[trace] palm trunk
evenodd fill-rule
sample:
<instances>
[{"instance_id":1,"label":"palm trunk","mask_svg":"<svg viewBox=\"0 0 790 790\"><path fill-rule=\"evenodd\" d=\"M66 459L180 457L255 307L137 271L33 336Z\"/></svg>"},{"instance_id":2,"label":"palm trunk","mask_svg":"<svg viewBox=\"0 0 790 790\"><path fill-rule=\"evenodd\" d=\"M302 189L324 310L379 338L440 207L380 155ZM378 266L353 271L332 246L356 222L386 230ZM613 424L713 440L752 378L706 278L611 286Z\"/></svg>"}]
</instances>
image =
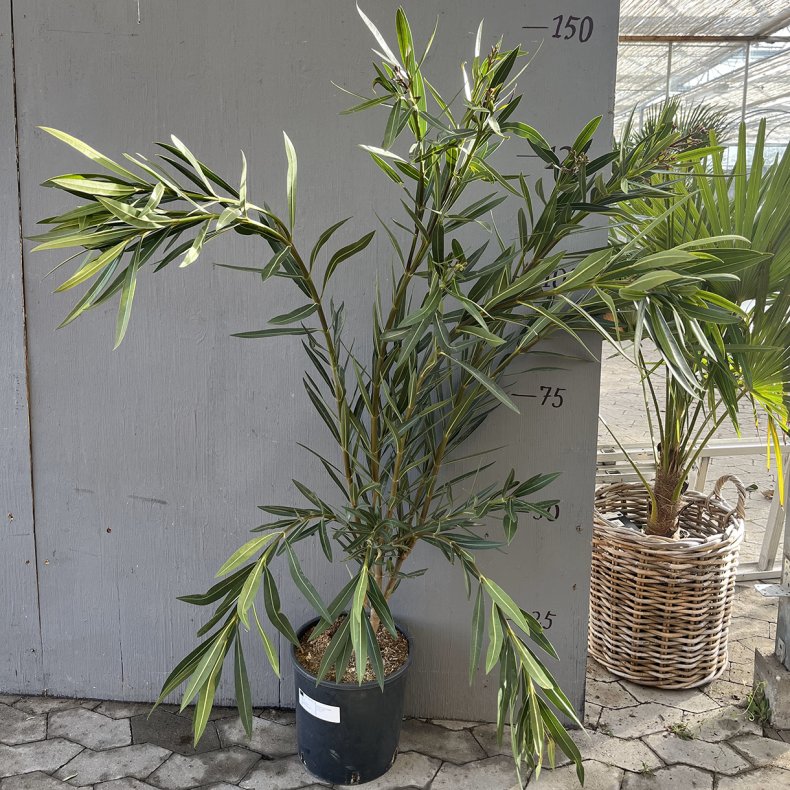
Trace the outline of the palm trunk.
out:
<instances>
[{"instance_id":1,"label":"palm trunk","mask_svg":"<svg viewBox=\"0 0 790 790\"><path fill-rule=\"evenodd\" d=\"M680 474L676 471L671 471L659 468L657 472L653 490L655 498L655 504L651 509L645 529L646 534L667 537L673 537L678 528L678 516L680 508L680 502L674 493L679 490Z\"/></svg>"}]
</instances>

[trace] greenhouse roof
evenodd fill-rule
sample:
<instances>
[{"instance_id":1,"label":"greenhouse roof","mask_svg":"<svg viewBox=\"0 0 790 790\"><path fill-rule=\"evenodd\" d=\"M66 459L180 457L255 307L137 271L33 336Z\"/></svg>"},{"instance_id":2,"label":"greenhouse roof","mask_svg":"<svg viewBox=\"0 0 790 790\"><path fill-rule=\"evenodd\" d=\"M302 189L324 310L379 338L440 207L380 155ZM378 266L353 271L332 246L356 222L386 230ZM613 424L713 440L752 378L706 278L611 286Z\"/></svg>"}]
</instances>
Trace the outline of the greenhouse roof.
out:
<instances>
[{"instance_id":1,"label":"greenhouse roof","mask_svg":"<svg viewBox=\"0 0 790 790\"><path fill-rule=\"evenodd\" d=\"M727 111L733 119L751 122L764 117L768 126L768 139L772 145L783 146L790 140L790 6L786 0L705 0L694 2L678 2L666 0L622 0L615 114L615 128L620 129L635 109L635 122L639 125L642 110L671 96L679 96L689 103L709 105Z\"/></svg>"},{"instance_id":2,"label":"greenhouse roof","mask_svg":"<svg viewBox=\"0 0 790 790\"><path fill-rule=\"evenodd\" d=\"M621 0L620 35L630 37L707 37L722 38L743 37L756 38L770 36L790 24L790 9L786 0L708 0L692 2L681 2L666 0Z\"/></svg>"}]
</instances>

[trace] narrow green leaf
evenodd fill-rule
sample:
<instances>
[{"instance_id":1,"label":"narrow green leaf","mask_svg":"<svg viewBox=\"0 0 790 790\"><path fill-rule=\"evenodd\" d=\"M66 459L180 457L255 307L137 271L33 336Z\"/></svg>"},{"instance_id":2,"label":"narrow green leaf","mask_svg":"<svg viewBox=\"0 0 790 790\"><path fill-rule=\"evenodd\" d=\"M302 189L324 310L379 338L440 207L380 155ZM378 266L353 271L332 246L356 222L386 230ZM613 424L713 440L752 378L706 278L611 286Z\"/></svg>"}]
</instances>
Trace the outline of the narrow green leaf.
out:
<instances>
[{"instance_id":1,"label":"narrow green leaf","mask_svg":"<svg viewBox=\"0 0 790 790\"><path fill-rule=\"evenodd\" d=\"M362 654L367 654L366 646L363 649L363 630L362 621L365 616L364 608L368 587L368 570L366 565L360 569L355 588L350 616L350 632L353 649L357 660L357 666L358 678L360 682L365 670L365 666L360 667Z\"/></svg>"},{"instance_id":2,"label":"narrow green leaf","mask_svg":"<svg viewBox=\"0 0 790 790\"><path fill-rule=\"evenodd\" d=\"M207 682L218 665L222 662L233 625L232 621L222 629L214 638L210 648L206 651L191 678L184 693L180 709L182 711L186 708L198 692Z\"/></svg>"},{"instance_id":3,"label":"narrow green leaf","mask_svg":"<svg viewBox=\"0 0 790 790\"><path fill-rule=\"evenodd\" d=\"M90 278L100 270L122 255L127 242L125 240L107 250L106 250L84 265L68 279L58 287L56 288L56 292L62 292L78 285Z\"/></svg>"},{"instance_id":4,"label":"narrow green leaf","mask_svg":"<svg viewBox=\"0 0 790 790\"><path fill-rule=\"evenodd\" d=\"M365 145L360 145L360 147L372 154L373 154L379 157L392 159L398 162L405 163L407 161L394 152L373 146Z\"/></svg>"},{"instance_id":5,"label":"narrow green leaf","mask_svg":"<svg viewBox=\"0 0 790 790\"><path fill-rule=\"evenodd\" d=\"M214 637L206 640L197 647L178 663L168 676L163 685L154 707L156 707L163 702L165 698L188 678L194 671L207 651L212 647Z\"/></svg>"},{"instance_id":6,"label":"narrow green leaf","mask_svg":"<svg viewBox=\"0 0 790 790\"><path fill-rule=\"evenodd\" d=\"M298 647L300 643L298 638L293 628L288 619L281 610L279 594L278 594L273 576L267 567L264 571L264 594L265 606L269 619L278 631L282 634L294 645Z\"/></svg>"},{"instance_id":7,"label":"narrow green leaf","mask_svg":"<svg viewBox=\"0 0 790 790\"><path fill-rule=\"evenodd\" d=\"M141 246L138 244L133 257L127 268L122 289L116 323L115 340L114 350L118 348L124 337L128 326L131 310L136 288L136 274L139 264Z\"/></svg>"},{"instance_id":8,"label":"narrow green leaf","mask_svg":"<svg viewBox=\"0 0 790 790\"><path fill-rule=\"evenodd\" d=\"M267 658L273 670L278 677L280 676L279 659L278 653L274 645L265 632L261 623L255 606L253 604L253 612L256 623Z\"/></svg>"},{"instance_id":9,"label":"narrow green leaf","mask_svg":"<svg viewBox=\"0 0 790 790\"><path fill-rule=\"evenodd\" d=\"M363 617L368 654L370 662L378 683L383 692L384 687L385 671L379 645L375 634L369 620Z\"/></svg>"},{"instance_id":10,"label":"narrow green leaf","mask_svg":"<svg viewBox=\"0 0 790 790\"><path fill-rule=\"evenodd\" d=\"M470 652L469 679L470 685L473 683L479 662L482 648L483 636L485 624L485 617L483 609L483 586L479 585L474 607L472 621L472 628Z\"/></svg>"},{"instance_id":11,"label":"narrow green leaf","mask_svg":"<svg viewBox=\"0 0 790 790\"><path fill-rule=\"evenodd\" d=\"M311 252L310 258L309 267L312 270L318 255L320 251L325 245L336 231L350 219L349 217L336 223L325 230L319 237Z\"/></svg>"},{"instance_id":12,"label":"narrow green leaf","mask_svg":"<svg viewBox=\"0 0 790 790\"><path fill-rule=\"evenodd\" d=\"M378 616L381 622L393 637L397 637L397 630L391 612L382 592L374 579L369 584L367 595L371 605Z\"/></svg>"},{"instance_id":13,"label":"narrow green leaf","mask_svg":"<svg viewBox=\"0 0 790 790\"><path fill-rule=\"evenodd\" d=\"M489 596L504 613L526 634L530 634L530 628L520 609L510 596L500 587L494 582L482 576L481 580Z\"/></svg>"},{"instance_id":14,"label":"narrow green leaf","mask_svg":"<svg viewBox=\"0 0 790 790\"><path fill-rule=\"evenodd\" d=\"M249 628L249 621L247 612L253 603L260 585L262 571L269 558L271 555L271 551L266 551L256 563L253 569L248 575L241 589L237 602L237 612L241 621L248 630Z\"/></svg>"},{"instance_id":15,"label":"narrow green leaf","mask_svg":"<svg viewBox=\"0 0 790 790\"><path fill-rule=\"evenodd\" d=\"M509 397L493 380L477 369L459 359L452 359L453 363L458 365L468 372L474 378L499 401L513 411L518 414L520 413L516 405Z\"/></svg>"},{"instance_id":16,"label":"narrow green leaf","mask_svg":"<svg viewBox=\"0 0 790 790\"><path fill-rule=\"evenodd\" d=\"M295 223L296 209L297 166L297 159L294 147L290 139L287 134L283 131L284 142L288 164L287 175L287 198L289 209L290 228L293 229Z\"/></svg>"},{"instance_id":17,"label":"narrow green leaf","mask_svg":"<svg viewBox=\"0 0 790 790\"><path fill-rule=\"evenodd\" d=\"M332 638L319 667L317 678L318 683L323 679L338 660L339 656L345 651L349 641L350 623L350 618L346 617L338 628ZM342 668L338 666L336 670L336 679L339 683L343 673Z\"/></svg>"},{"instance_id":18,"label":"narrow green leaf","mask_svg":"<svg viewBox=\"0 0 790 790\"><path fill-rule=\"evenodd\" d=\"M285 543L291 575L295 583L307 600L324 620L328 620L330 616L328 611L319 594L316 589L304 573L289 542Z\"/></svg>"},{"instance_id":19,"label":"narrow green leaf","mask_svg":"<svg viewBox=\"0 0 790 790\"><path fill-rule=\"evenodd\" d=\"M514 503L512 499L509 499L507 504L505 514L503 520L503 527L506 537L507 543L510 544L514 538L518 525L518 518L514 508Z\"/></svg>"},{"instance_id":20,"label":"narrow green leaf","mask_svg":"<svg viewBox=\"0 0 790 790\"><path fill-rule=\"evenodd\" d=\"M206 593L178 596L177 599L192 605L201 606L208 605L224 597L232 589L240 583L243 584L242 580L251 570L253 565L249 564L212 586Z\"/></svg>"},{"instance_id":21,"label":"narrow green leaf","mask_svg":"<svg viewBox=\"0 0 790 790\"><path fill-rule=\"evenodd\" d=\"M343 247L333 254L329 262L324 277L323 284L324 288L334 272L340 263L360 252L367 247L375 235L375 231L371 231L355 242Z\"/></svg>"},{"instance_id":22,"label":"narrow green leaf","mask_svg":"<svg viewBox=\"0 0 790 790\"><path fill-rule=\"evenodd\" d=\"M279 325L299 322L307 318L317 311L317 304L312 303L300 307L285 314L278 315L273 318L269 319L269 323Z\"/></svg>"},{"instance_id":23,"label":"narrow green leaf","mask_svg":"<svg viewBox=\"0 0 790 790\"><path fill-rule=\"evenodd\" d=\"M594 135L602 119L602 116L597 116L588 122L577 137L572 146L572 149L577 152L581 152L590 141Z\"/></svg>"},{"instance_id":24,"label":"narrow green leaf","mask_svg":"<svg viewBox=\"0 0 790 790\"><path fill-rule=\"evenodd\" d=\"M282 532L272 532L253 539L246 543L236 550L220 568L215 575L216 578L226 575L260 551L269 543L275 539L279 540L282 536Z\"/></svg>"},{"instance_id":25,"label":"narrow green leaf","mask_svg":"<svg viewBox=\"0 0 790 790\"><path fill-rule=\"evenodd\" d=\"M53 128L42 126L37 127L67 144L89 159L122 177L140 184L146 183L133 173L107 157L89 145L67 133Z\"/></svg>"},{"instance_id":26,"label":"narrow green leaf","mask_svg":"<svg viewBox=\"0 0 790 790\"><path fill-rule=\"evenodd\" d=\"M503 630L500 621L500 616L495 602L492 602L490 619L488 626L489 641L486 656L486 665L484 669L488 675L499 660L504 638Z\"/></svg>"},{"instance_id":27,"label":"narrow green leaf","mask_svg":"<svg viewBox=\"0 0 790 790\"><path fill-rule=\"evenodd\" d=\"M94 197L125 197L136 193L140 188L115 182L91 179L75 174L70 174L49 179L44 182L45 186L53 185L62 189Z\"/></svg>"},{"instance_id":28,"label":"narrow green leaf","mask_svg":"<svg viewBox=\"0 0 790 790\"><path fill-rule=\"evenodd\" d=\"M190 265L197 260L200 254L208 232L209 223L208 221L200 227L191 246L187 251L182 261L179 265L180 268L184 268Z\"/></svg>"},{"instance_id":29,"label":"narrow green leaf","mask_svg":"<svg viewBox=\"0 0 790 790\"><path fill-rule=\"evenodd\" d=\"M222 669L222 660L217 665L206 683L201 690L198 699L193 719L193 730L194 736L193 747L196 748L205 731L206 726L212 710L215 697L217 683Z\"/></svg>"},{"instance_id":30,"label":"narrow green leaf","mask_svg":"<svg viewBox=\"0 0 790 790\"><path fill-rule=\"evenodd\" d=\"M378 43L387 59L394 65L398 64L397 59L381 34L373 23L356 4L357 10L361 18L372 34Z\"/></svg>"},{"instance_id":31,"label":"narrow green leaf","mask_svg":"<svg viewBox=\"0 0 790 790\"><path fill-rule=\"evenodd\" d=\"M234 669L236 702L241 720L248 738L252 736L252 706L250 686L243 653L240 633L237 632L235 644Z\"/></svg>"},{"instance_id":32,"label":"narrow green leaf","mask_svg":"<svg viewBox=\"0 0 790 790\"><path fill-rule=\"evenodd\" d=\"M294 335L308 335L316 330L301 327L280 327L276 328L266 329L239 333L235 333L231 336L242 338L260 338L281 336Z\"/></svg>"},{"instance_id":33,"label":"narrow green leaf","mask_svg":"<svg viewBox=\"0 0 790 790\"><path fill-rule=\"evenodd\" d=\"M223 210L216 222L216 230L220 230L230 225L240 217L242 213L240 209L236 206L229 206Z\"/></svg>"}]
</instances>

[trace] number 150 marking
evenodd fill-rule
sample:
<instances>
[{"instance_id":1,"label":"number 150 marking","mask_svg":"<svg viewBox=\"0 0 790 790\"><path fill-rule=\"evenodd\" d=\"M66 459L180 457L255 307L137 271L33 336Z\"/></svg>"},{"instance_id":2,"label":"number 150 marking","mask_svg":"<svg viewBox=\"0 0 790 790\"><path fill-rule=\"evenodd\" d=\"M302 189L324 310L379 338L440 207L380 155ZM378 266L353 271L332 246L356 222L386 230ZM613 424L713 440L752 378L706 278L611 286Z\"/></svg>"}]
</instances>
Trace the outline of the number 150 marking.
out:
<instances>
[{"instance_id":1,"label":"number 150 marking","mask_svg":"<svg viewBox=\"0 0 790 790\"><path fill-rule=\"evenodd\" d=\"M590 38L593 32L594 26L593 20L590 16L580 17L572 15L558 15L552 19L556 24L555 31L551 38L569 40L576 38L582 43L586 43Z\"/></svg>"}]
</instances>

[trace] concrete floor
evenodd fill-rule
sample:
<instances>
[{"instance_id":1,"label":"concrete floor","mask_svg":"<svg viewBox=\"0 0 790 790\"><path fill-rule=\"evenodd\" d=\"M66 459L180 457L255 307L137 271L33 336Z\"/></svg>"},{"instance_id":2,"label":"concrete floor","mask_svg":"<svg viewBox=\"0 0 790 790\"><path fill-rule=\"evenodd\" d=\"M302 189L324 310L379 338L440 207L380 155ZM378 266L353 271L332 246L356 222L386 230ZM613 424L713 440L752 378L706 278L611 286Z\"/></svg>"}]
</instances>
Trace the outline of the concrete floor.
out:
<instances>
[{"instance_id":1,"label":"concrete floor","mask_svg":"<svg viewBox=\"0 0 790 790\"><path fill-rule=\"evenodd\" d=\"M149 720L147 704L0 695L0 781L0 790L70 790L76 786L101 790L233 790L290 790L326 787L305 772L296 754L292 711L257 710L252 740L248 740L233 709L216 710L197 752L191 748L190 721L173 706L163 706ZM731 636L729 669L722 677L701 690L670 692L640 687L618 679L593 662L588 669L586 732L574 734L585 758L586 790L788 790L790 786L790 733L766 730L745 711L751 685L754 648L772 651L776 612L776 602L760 597L750 585L740 585L737 592ZM371 790L513 790L518 787L508 746L497 747L493 724L409 719L404 722L400 755L388 775L365 786ZM562 764L527 783L538 790L572 790L577 784L572 766Z\"/></svg>"}]
</instances>

